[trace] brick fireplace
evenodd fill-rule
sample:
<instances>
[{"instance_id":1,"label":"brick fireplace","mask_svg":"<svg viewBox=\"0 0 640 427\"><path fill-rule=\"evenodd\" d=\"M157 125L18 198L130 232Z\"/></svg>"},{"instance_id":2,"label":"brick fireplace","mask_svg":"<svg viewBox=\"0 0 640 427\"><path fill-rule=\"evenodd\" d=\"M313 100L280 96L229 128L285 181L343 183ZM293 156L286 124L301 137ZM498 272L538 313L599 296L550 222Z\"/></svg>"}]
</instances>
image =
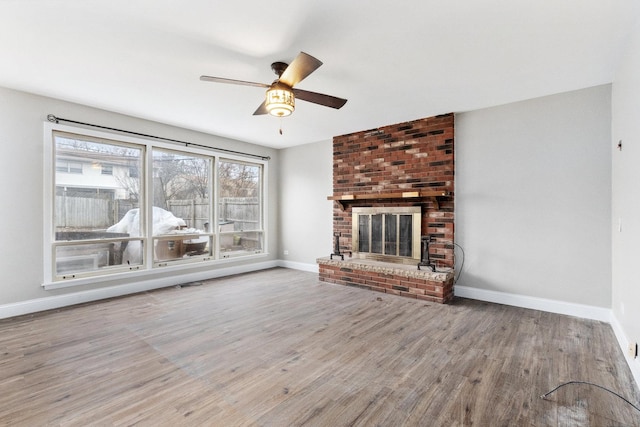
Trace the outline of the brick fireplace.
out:
<instances>
[{"instance_id":1,"label":"brick fireplace","mask_svg":"<svg viewBox=\"0 0 640 427\"><path fill-rule=\"evenodd\" d=\"M339 251L345 258L335 256L318 259L321 280L437 302L448 302L453 296L454 238L454 115L452 113L335 137L333 141L333 194L327 198L333 201L333 234L339 234ZM352 224L353 208L374 208L374 212L404 208L420 211L419 232L424 240L428 240L428 259L437 269L417 268L418 263L407 257L394 257L389 248L401 247L404 240L379 245L381 253L379 257L361 256L358 250L362 245L352 246L359 237L353 235L359 224ZM381 238L385 239L389 226L382 225Z\"/></svg>"}]
</instances>

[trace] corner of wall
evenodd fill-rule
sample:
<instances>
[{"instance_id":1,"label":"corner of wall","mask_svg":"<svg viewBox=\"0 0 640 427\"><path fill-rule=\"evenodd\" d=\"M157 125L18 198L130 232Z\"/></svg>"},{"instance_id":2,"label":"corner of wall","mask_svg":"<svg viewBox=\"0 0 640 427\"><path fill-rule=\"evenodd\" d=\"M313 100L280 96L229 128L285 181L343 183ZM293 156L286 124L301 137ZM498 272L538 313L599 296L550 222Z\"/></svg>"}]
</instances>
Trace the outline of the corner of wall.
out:
<instances>
[{"instance_id":1,"label":"corner of wall","mask_svg":"<svg viewBox=\"0 0 640 427\"><path fill-rule=\"evenodd\" d=\"M626 352L630 342L626 336L614 312L612 311L609 322L611 324L612 328L622 352L637 386L640 388L640 356L633 358Z\"/></svg>"}]
</instances>

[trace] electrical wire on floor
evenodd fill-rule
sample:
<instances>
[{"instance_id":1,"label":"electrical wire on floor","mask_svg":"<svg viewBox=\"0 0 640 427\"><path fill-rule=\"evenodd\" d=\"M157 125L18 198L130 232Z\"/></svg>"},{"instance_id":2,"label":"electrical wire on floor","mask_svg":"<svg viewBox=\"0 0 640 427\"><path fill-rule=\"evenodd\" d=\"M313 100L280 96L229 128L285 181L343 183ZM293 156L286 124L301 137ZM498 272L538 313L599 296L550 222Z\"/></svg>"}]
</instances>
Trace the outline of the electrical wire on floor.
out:
<instances>
[{"instance_id":1,"label":"electrical wire on floor","mask_svg":"<svg viewBox=\"0 0 640 427\"><path fill-rule=\"evenodd\" d=\"M628 404L636 410L636 411L640 412L640 407L633 404L629 400L617 393L607 388L600 385L584 381L569 381L559 385L550 391L540 396L541 399L546 399L546 397L562 387L572 384L583 384L593 386L599 388L612 394L619 398Z\"/></svg>"}]
</instances>

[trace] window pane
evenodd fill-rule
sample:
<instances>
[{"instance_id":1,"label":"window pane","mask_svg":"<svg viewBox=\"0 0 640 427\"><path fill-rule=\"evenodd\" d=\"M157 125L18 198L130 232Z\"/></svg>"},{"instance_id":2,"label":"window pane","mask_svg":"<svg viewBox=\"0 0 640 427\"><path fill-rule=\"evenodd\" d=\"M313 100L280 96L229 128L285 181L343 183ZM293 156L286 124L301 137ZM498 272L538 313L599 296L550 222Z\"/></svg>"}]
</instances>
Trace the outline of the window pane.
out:
<instances>
[{"instance_id":1,"label":"window pane","mask_svg":"<svg viewBox=\"0 0 640 427\"><path fill-rule=\"evenodd\" d=\"M152 228L153 236L163 236L167 238L154 239L154 261L174 260L199 255L210 256L210 211L209 206L211 158L165 150L155 149L153 153L153 191Z\"/></svg>"},{"instance_id":2,"label":"window pane","mask_svg":"<svg viewBox=\"0 0 640 427\"><path fill-rule=\"evenodd\" d=\"M173 230L183 228L204 230L208 227L209 219L210 167L211 163L209 158L161 150L153 150L153 201L154 209L153 235L160 235Z\"/></svg>"},{"instance_id":3,"label":"window pane","mask_svg":"<svg viewBox=\"0 0 640 427\"><path fill-rule=\"evenodd\" d=\"M139 265L143 262L140 256L137 261L133 261L129 253L141 253L142 241L133 241L122 240L118 241L95 242L89 243L76 243L72 245L57 246L55 250L55 272L56 276L71 275L77 273L83 273L92 272L122 265L133 266Z\"/></svg>"},{"instance_id":4,"label":"window pane","mask_svg":"<svg viewBox=\"0 0 640 427\"><path fill-rule=\"evenodd\" d=\"M209 256L211 247L210 242L211 237L203 234L190 234L179 232L174 236L158 238L154 239L154 262L159 262L173 260L186 259L199 256Z\"/></svg>"},{"instance_id":5,"label":"window pane","mask_svg":"<svg viewBox=\"0 0 640 427\"><path fill-rule=\"evenodd\" d=\"M220 161L218 170L219 188L219 212L220 226L233 224L233 231L242 231L261 230L261 183L262 167L258 165L227 161Z\"/></svg>"},{"instance_id":6,"label":"window pane","mask_svg":"<svg viewBox=\"0 0 640 427\"><path fill-rule=\"evenodd\" d=\"M223 160L218 163L218 215L219 219L218 230L220 234L219 246L221 256L225 258L262 252L264 243L264 234L262 230L262 208L261 201L262 169L261 165Z\"/></svg>"},{"instance_id":7,"label":"window pane","mask_svg":"<svg viewBox=\"0 0 640 427\"><path fill-rule=\"evenodd\" d=\"M56 171L55 176L54 224L55 240L72 240L103 239L121 236L113 233L125 233L134 237L141 234L129 234L129 230L116 230L110 229L114 224L118 223L126 211L137 205L140 189L140 180L129 176L130 167L138 168L142 167L142 149L106 141L100 142L70 134L54 133ZM111 174L107 175L103 174L101 164L106 161L110 162Z\"/></svg>"},{"instance_id":8,"label":"window pane","mask_svg":"<svg viewBox=\"0 0 640 427\"><path fill-rule=\"evenodd\" d=\"M263 249L263 233L255 231L256 232L243 232L221 233L220 238L220 250L222 258L230 257L236 255L245 255L249 253L260 253ZM224 229L223 225L220 229Z\"/></svg>"}]
</instances>

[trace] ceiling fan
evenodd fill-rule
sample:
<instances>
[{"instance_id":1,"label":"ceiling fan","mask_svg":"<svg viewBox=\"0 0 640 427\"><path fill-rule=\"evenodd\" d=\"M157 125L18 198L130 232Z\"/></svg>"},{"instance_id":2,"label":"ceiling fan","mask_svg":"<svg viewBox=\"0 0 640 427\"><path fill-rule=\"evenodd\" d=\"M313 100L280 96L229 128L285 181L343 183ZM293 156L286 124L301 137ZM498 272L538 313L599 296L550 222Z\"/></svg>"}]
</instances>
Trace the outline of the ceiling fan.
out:
<instances>
[{"instance_id":1,"label":"ceiling fan","mask_svg":"<svg viewBox=\"0 0 640 427\"><path fill-rule=\"evenodd\" d=\"M205 81L267 88L265 100L253 114L256 115L269 114L279 117L289 116L295 110L295 98L309 102L337 109L341 108L348 100L345 99L295 88L293 87L321 66L323 62L301 51L291 64L280 62L274 62L271 67L278 77L272 84L266 84L202 75L199 80Z\"/></svg>"}]
</instances>

